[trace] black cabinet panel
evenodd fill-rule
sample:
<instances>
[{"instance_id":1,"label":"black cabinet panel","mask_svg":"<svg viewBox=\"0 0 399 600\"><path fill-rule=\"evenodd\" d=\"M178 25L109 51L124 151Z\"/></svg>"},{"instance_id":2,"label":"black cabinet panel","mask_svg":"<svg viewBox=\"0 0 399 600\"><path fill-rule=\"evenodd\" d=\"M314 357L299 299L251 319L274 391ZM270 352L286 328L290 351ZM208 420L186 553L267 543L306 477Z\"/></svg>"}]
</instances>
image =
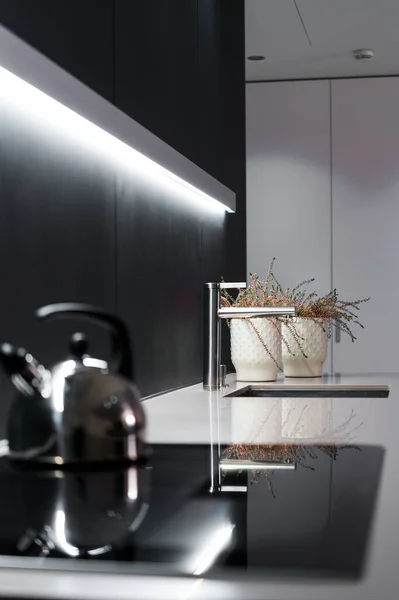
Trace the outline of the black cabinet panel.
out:
<instances>
[{"instance_id":1,"label":"black cabinet panel","mask_svg":"<svg viewBox=\"0 0 399 600\"><path fill-rule=\"evenodd\" d=\"M244 1L240 0L172 0L168 2L150 0L144 3L127 3L122 0L116 0L115 36L116 42L115 82L116 86L115 98L118 106L236 193L237 197L237 213L227 217L227 236L225 240L228 250L225 276L234 279L245 279L246 269L245 85Z\"/></svg>"},{"instance_id":2,"label":"black cabinet panel","mask_svg":"<svg viewBox=\"0 0 399 600\"><path fill-rule=\"evenodd\" d=\"M115 311L115 187L113 169L93 148L51 127L45 122L29 116L23 110L8 106L0 102L0 256L2 291L0 295L0 340L24 346L46 364L65 358L68 351L69 335L74 331L88 331L92 355L108 357L108 340L106 335L94 328L70 321L38 324L34 319L33 311L43 304L62 301L83 301L101 305ZM0 375L0 438L4 433L4 419L10 387L1 370Z\"/></svg>"},{"instance_id":3,"label":"black cabinet panel","mask_svg":"<svg viewBox=\"0 0 399 600\"><path fill-rule=\"evenodd\" d=\"M219 1L211 0L200 0L198 4L198 86L197 109L198 117L197 140L198 140L196 161L204 170L223 183L221 165L224 159L224 140L222 134L223 103L222 74L224 66L221 62L221 48L223 41L221 37L221 21L223 17L221 13Z\"/></svg>"},{"instance_id":4,"label":"black cabinet panel","mask_svg":"<svg viewBox=\"0 0 399 600\"><path fill-rule=\"evenodd\" d=\"M113 97L113 0L0 0L0 22L19 36L87 85L104 97L112 101Z\"/></svg>"},{"instance_id":5,"label":"black cabinet panel","mask_svg":"<svg viewBox=\"0 0 399 600\"><path fill-rule=\"evenodd\" d=\"M126 2L126 0L115 0L115 102L118 107L187 157L196 162L197 148L197 22L197 0L145 0L145 2Z\"/></svg>"},{"instance_id":6,"label":"black cabinet panel","mask_svg":"<svg viewBox=\"0 0 399 600\"><path fill-rule=\"evenodd\" d=\"M137 384L145 395L201 381L201 324L202 302L201 225L198 209L189 205L173 192L127 173L119 176L117 199L118 263L118 310L129 326L135 351ZM213 262L217 263L219 259L215 257Z\"/></svg>"},{"instance_id":7,"label":"black cabinet panel","mask_svg":"<svg viewBox=\"0 0 399 600\"><path fill-rule=\"evenodd\" d=\"M245 42L244 19L244 3L240 0L219 0L223 17L221 21L221 44L220 63L223 67L220 74L222 95L221 128L221 138L223 142L223 158L220 164L220 180L236 193L236 214L227 215L226 238L226 246L228 250L226 272L229 279L234 281L246 278L247 271L246 260L246 148L245 97Z\"/></svg>"}]
</instances>

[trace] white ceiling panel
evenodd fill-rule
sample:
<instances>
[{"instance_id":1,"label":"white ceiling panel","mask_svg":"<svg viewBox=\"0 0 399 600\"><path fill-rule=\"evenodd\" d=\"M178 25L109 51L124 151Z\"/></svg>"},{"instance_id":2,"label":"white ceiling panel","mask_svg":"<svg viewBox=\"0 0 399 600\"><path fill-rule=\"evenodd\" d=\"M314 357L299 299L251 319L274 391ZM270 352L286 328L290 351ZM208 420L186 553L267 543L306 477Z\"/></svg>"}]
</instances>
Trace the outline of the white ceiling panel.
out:
<instances>
[{"instance_id":1,"label":"white ceiling panel","mask_svg":"<svg viewBox=\"0 0 399 600\"><path fill-rule=\"evenodd\" d=\"M399 0L295 0L246 0L246 38L247 56L251 54L261 54L266 57L264 61L258 62L247 61L247 81L262 80L297 79L332 77L348 77L399 74ZM356 61L352 51L359 48L372 48L376 56L370 61Z\"/></svg>"},{"instance_id":2,"label":"white ceiling panel","mask_svg":"<svg viewBox=\"0 0 399 600\"><path fill-rule=\"evenodd\" d=\"M295 0L311 40L313 48L322 48L336 51L351 50L364 47L373 47L377 45L384 47L388 44L399 43L399 0Z\"/></svg>"},{"instance_id":3,"label":"white ceiling panel","mask_svg":"<svg viewBox=\"0 0 399 600\"><path fill-rule=\"evenodd\" d=\"M268 61L272 62L289 59L297 53L302 54L308 50L310 45L297 10L293 0L246 0L246 56L262 54L267 57ZM265 63L247 61L247 76L256 78L259 68Z\"/></svg>"}]
</instances>

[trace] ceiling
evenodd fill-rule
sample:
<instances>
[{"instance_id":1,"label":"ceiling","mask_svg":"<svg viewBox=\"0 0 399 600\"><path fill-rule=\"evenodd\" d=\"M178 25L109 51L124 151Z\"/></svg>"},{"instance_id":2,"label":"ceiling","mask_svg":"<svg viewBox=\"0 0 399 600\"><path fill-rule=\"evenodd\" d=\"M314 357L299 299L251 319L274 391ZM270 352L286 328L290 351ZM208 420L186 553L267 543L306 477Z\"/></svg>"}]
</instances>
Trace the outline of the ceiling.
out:
<instances>
[{"instance_id":1,"label":"ceiling","mask_svg":"<svg viewBox=\"0 0 399 600\"><path fill-rule=\"evenodd\" d=\"M246 0L246 56L255 55L265 55L265 60L257 62L246 61L246 81L365 76L399 74L399 0ZM351 52L360 48L374 49L375 55L372 60L356 60Z\"/></svg>"}]
</instances>

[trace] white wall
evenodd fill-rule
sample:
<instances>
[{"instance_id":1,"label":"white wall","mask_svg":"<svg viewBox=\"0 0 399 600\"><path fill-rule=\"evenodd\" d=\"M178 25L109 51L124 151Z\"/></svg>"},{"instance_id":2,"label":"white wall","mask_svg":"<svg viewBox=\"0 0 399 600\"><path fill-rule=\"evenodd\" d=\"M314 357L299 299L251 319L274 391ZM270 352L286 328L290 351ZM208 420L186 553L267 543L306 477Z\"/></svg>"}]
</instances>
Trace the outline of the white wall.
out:
<instances>
[{"instance_id":1,"label":"white wall","mask_svg":"<svg viewBox=\"0 0 399 600\"><path fill-rule=\"evenodd\" d=\"M247 220L248 270L264 274L270 259L276 255L276 274L284 286L291 286L305 278L316 276L318 293L326 293L336 286L343 300L352 300L371 295L371 301L362 307L360 318L366 329L356 329L358 340L355 345L343 334L339 343L333 339L333 370L342 373L387 372L398 371L396 300L399 294L398 258L399 246L399 78L328 80L247 84Z\"/></svg>"},{"instance_id":2,"label":"white wall","mask_svg":"<svg viewBox=\"0 0 399 600\"><path fill-rule=\"evenodd\" d=\"M329 81L313 81L309 82L284 82L247 84L247 269L265 276L270 259L276 257L276 274L284 287L290 287L304 279L316 277L316 289L321 294L331 290L331 229Z\"/></svg>"},{"instance_id":3,"label":"white wall","mask_svg":"<svg viewBox=\"0 0 399 600\"><path fill-rule=\"evenodd\" d=\"M366 329L359 331L358 340L354 345L347 336L343 336L339 348L335 345L335 369L340 372L351 370L355 372L386 371L399 371L397 300L399 296L399 111L399 78L387 78L340 80L332 81L332 178L333 220L333 284L348 298L362 298L370 296L371 300L361 308L360 319Z\"/></svg>"}]
</instances>

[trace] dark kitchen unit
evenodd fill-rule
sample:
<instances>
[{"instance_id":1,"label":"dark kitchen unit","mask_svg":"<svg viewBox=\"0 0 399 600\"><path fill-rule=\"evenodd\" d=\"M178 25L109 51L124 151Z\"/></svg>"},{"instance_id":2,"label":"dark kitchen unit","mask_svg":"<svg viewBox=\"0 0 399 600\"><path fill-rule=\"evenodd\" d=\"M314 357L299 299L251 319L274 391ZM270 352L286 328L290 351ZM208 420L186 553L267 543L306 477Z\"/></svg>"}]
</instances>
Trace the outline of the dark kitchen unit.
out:
<instances>
[{"instance_id":1,"label":"dark kitchen unit","mask_svg":"<svg viewBox=\"0 0 399 600\"><path fill-rule=\"evenodd\" d=\"M49 128L25 113L24 108L2 102L0 108L0 195L2 203L0 238L4 292L0 301L1 340L11 339L30 348L44 362L63 356L58 337L73 333L68 324L58 323L54 331L40 328L31 318L33 311L43 304L66 301L96 304L123 317L133 337L136 354L136 381L144 396L199 382L202 376L202 282L225 276L233 280L245 277L246 262L245 219L245 142L244 1L183 0L136 2L117 0L75 2L42 0L1 0L0 23L36 49L237 194L235 214L213 213L204 208L182 203L175 195L139 178L107 157L98 146L88 149L64 132ZM107 338L88 325L86 332L107 359ZM8 398L8 382L0 375L0 391ZM8 408L4 401L1 407L0 431Z\"/></svg>"}]
</instances>

